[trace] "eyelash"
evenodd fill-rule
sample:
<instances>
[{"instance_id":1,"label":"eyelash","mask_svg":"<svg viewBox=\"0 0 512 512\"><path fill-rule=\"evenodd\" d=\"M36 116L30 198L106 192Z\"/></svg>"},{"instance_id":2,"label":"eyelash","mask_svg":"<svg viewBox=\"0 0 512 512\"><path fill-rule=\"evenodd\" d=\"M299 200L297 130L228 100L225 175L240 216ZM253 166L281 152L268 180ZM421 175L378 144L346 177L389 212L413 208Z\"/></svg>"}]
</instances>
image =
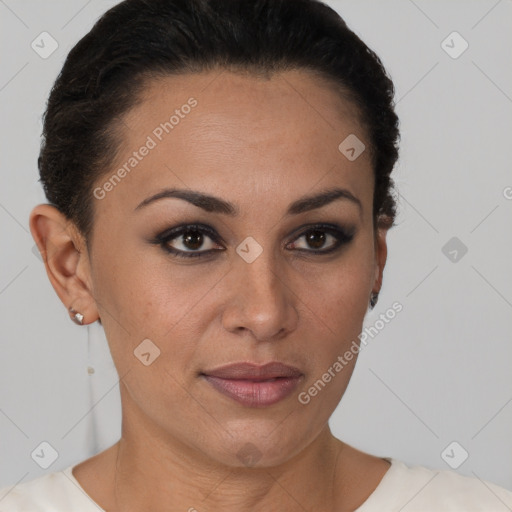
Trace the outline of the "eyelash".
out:
<instances>
[{"instance_id":1,"label":"eyelash","mask_svg":"<svg viewBox=\"0 0 512 512\"><path fill-rule=\"evenodd\" d=\"M206 257L210 255L214 252L221 252L221 249L212 249L205 251L184 251L172 248L167 245L169 242L178 238L182 235L191 232L206 235L216 244L220 244L221 240L215 231L206 225L198 224L186 224L169 229L158 235L151 242L161 246L164 251L180 258L191 258ZM325 232L333 236L336 240L333 246L326 250L319 250L297 249L298 251L316 255L325 255L333 252L352 241L354 234L354 229L348 232L334 224L315 224L308 227L292 240L293 242L310 233L315 232Z\"/></svg>"}]
</instances>

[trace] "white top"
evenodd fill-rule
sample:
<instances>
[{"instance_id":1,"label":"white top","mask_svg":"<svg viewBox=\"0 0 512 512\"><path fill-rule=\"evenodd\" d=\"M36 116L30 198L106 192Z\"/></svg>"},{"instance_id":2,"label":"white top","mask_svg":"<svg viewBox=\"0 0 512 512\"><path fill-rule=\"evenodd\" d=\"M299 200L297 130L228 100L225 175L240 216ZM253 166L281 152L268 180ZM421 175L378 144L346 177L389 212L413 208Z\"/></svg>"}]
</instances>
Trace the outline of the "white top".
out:
<instances>
[{"instance_id":1,"label":"white top","mask_svg":"<svg viewBox=\"0 0 512 512\"><path fill-rule=\"evenodd\" d=\"M452 512L456 511L473 512L510 512L512 508L512 492L496 485L476 478L461 475L451 470L432 470L422 466L410 467L398 460L391 458L384 458L392 463L377 487L369 497L355 512ZM44 475L30 481L0 489L0 512L106 512L87 495L72 473L72 465L63 470Z\"/></svg>"}]
</instances>

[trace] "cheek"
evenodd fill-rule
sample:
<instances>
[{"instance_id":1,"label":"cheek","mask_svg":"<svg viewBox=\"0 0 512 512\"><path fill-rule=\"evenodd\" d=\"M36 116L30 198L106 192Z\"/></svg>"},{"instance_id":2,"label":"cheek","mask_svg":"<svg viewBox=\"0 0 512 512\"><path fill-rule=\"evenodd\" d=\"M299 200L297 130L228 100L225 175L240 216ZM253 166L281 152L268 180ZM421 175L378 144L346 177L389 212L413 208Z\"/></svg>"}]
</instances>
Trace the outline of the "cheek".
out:
<instances>
[{"instance_id":1,"label":"cheek","mask_svg":"<svg viewBox=\"0 0 512 512\"><path fill-rule=\"evenodd\" d=\"M369 296L374 277L373 254L373 245L370 237L361 237L336 263L328 264L329 270L323 269L314 275L303 272L299 288L308 292L301 297L306 305L311 325L304 329L316 331L317 349L312 355L313 380L319 379L335 362L349 350L353 351L343 363L344 367L342 372L333 372L337 375L328 386L335 395L346 387L357 358L359 339L364 318L369 308Z\"/></svg>"},{"instance_id":2,"label":"cheek","mask_svg":"<svg viewBox=\"0 0 512 512\"><path fill-rule=\"evenodd\" d=\"M195 353L195 342L199 329L193 325L194 318L200 318L198 305L205 289L185 279L187 272L174 266L161 257L135 257L135 252L119 253L117 258L111 251L105 250L102 256L104 264L96 272L98 306L112 357L118 374L122 378L129 402L137 403L140 409L149 412L178 406L187 400L185 374Z\"/></svg>"},{"instance_id":3,"label":"cheek","mask_svg":"<svg viewBox=\"0 0 512 512\"><path fill-rule=\"evenodd\" d=\"M158 369L159 377L153 371L148 373L149 381L159 386L155 379L166 379L166 370L172 372L180 381L197 349L197 340L201 339L209 290L213 289L220 276L205 267L181 266L168 260L155 249L151 254L139 255L134 251L127 255L120 255L115 265L110 260L97 274L99 300L102 318L105 316L104 328L118 373L122 375L129 370L141 371L140 364L133 354L144 341L150 351L159 354L152 369Z\"/></svg>"},{"instance_id":4,"label":"cheek","mask_svg":"<svg viewBox=\"0 0 512 512\"><path fill-rule=\"evenodd\" d=\"M337 260L326 265L318 267L318 271L313 273L304 271L302 275L302 281L298 287L304 290L304 300L321 320L325 322L332 332L342 334L348 333L353 334L361 325L368 308L370 291L373 284L374 272L373 245L365 238L361 238Z\"/></svg>"},{"instance_id":5,"label":"cheek","mask_svg":"<svg viewBox=\"0 0 512 512\"><path fill-rule=\"evenodd\" d=\"M304 351L309 355L310 365L310 372L298 398L301 407L307 408L307 413L316 418L315 425L325 423L339 403L347 387L353 373L359 352L360 343L359 339L365 314L368 308L368 290L370 281L368 277L368 266L360 262L356 264L347 264L330 274L330 279L321 282L314 294L310 294L307 302L312 324L308 329L315 333L316 346L313 351L310 347L304 347Z\"/></svg>"}]
</instances>

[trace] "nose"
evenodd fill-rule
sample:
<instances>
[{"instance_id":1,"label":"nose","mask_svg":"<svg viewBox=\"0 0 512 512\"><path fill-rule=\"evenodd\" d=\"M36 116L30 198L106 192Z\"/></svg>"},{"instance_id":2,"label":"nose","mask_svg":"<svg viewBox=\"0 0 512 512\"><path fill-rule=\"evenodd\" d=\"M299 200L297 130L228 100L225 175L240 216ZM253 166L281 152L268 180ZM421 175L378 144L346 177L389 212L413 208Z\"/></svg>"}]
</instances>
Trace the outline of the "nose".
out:
<instances>
[{"instance_id":1,"label":"nose","mask_svg":"<svg viewBox=\"0 0 512 512\"><path fill-rule=\"evenodd\" d=\"M223 327L230 332L242 334L250 334L256 341L267 341L279 339L296 328L298 321L298 316L296 306L297 300L297 294L293 292L288 273L276 264L271 255L264 252L251 264L241 258L235 261L228 280L229 299L226 301L222 316Z\"/></svg>"}]
</instances>

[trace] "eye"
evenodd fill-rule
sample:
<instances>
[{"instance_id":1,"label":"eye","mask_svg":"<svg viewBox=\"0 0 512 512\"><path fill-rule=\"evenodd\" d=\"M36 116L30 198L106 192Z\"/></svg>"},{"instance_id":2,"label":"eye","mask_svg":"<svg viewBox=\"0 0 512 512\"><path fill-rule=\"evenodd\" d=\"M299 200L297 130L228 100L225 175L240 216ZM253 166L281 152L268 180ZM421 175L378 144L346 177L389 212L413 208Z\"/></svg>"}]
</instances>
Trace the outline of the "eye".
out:
<instances>
[{"instance_id":1,"label":"eye","mask_svg":"<svg viewBox=\"0 0 512 512\"><path fill-rule=\"evenodd\" d=\"M200 224L186 224L169 229L160 234L151 242L159 245L168 253L180 258L206 257L218 251L226 250L213 247L221 244L221 237L211 227ZM334 224L317 224L310 227L291 242L292 249L303 253L317 255L327 254L335 251L351 241L354 236L354 229L347 231ZM296 242L304 239L303 243Z\"/></svg>"},{"instance_id":2,"label":"eye","mask_svg":"<svg viewBox=\"0 0 512 512\"><path fill-rule=\"evenodd\" d=\"M207 226L198 224L187 224L189 225L179 226L166 231L162 234L158 235L154 242L162 246L163 249L176 256L186 258L204 256L223 249L213 249L213 242L218 244L220 238L215 231ZM198 251L201 247L205 250ZM210 242L206 242L209 238Z\"/></svg>"},{"instance_id":3,"label":"eye","mask_svg":"<svg viewBox=\"0 0 512 512\"><path fill-rule=\"evenodd\" d=\"M326 254L335 251L352 240L354 236L353 229L351 232L347 232L338 226L327 224L319 224L309 228L308 230L303 232L293 243L293 248L302 252L317 254ZM296 240L304 240L302 244L297 244Z\"/></svg>"}]
</instances>

